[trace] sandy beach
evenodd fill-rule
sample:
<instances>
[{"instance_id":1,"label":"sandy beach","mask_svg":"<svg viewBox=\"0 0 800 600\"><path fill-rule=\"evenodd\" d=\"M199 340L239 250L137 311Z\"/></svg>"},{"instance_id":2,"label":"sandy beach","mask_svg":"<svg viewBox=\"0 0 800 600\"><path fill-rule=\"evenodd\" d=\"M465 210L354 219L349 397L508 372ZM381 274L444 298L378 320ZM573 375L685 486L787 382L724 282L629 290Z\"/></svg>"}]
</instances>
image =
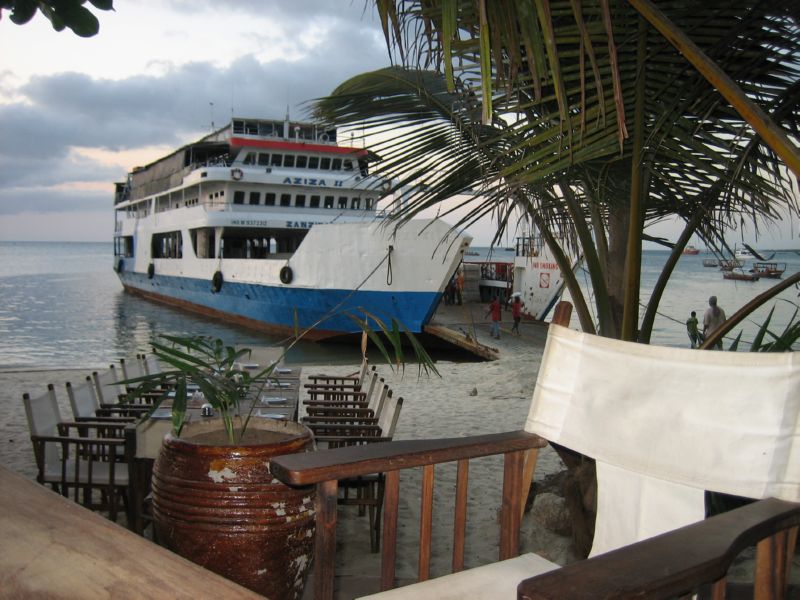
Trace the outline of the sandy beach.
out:
<instances>
[{"instance_id":1,"label":"sandy beach","mask_svg":"<svg viewBox=\"0 0 800 600\"><path fill-rule=\"evenodd\" d=\"M437 362L440 377L419 375L415 366L408 366L404 372L392 372L387 365L379 365L379 372L404 401L395 439L419 439L462 436L522 429L539 367L547 327L536 324L523 324L521 337L511 336L508 319L504 324L501 340L491 340L488 332L489 324L481 319L477 325L478 339L497 348L501 359L490 362ZM92 371L87 369L0 372L5 410L0 420L0 460L9 468L31 478L36 472L21 398L24 391L36 395L46 392L46 383L54 383L65 416L70 414L64 383L80 381ZM466 561L468 567L496 561L498 553L497 511L500 505L502 469L499 457L473 460L470 471L469 520ZM337 553L338 575L346 580L351 577L376 586L379 573L379 555L370 553L367 517L358 517L356 507L341 507ZM417 570L419 494L418 473L414 472L401 480L397 576L403 580L414 580ZM452 497L455 484L455 465L438 468L436 480L431 574L435 576L449 572L451 559ZM544 528L536 517L536 509L523 518L522 551L536 551L561 564L570 560L569 540ZM563 469L560 460L549 447L540 452L534 480L539 481ZM359 365L333 366L321 365L304 365L304 374L316 372L353 373Z\"/></svg>"}]
</instances>

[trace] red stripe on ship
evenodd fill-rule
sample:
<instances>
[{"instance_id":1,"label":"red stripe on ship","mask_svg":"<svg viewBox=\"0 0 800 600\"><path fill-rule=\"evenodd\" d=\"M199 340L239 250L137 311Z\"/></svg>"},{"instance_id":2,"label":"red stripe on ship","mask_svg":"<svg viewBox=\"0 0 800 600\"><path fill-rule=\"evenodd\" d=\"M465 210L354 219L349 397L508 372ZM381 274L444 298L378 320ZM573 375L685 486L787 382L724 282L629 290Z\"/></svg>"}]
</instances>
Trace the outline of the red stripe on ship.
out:
<instances>
[{"instance_id":1,"label":"red stripe on ship","mask_svg":"<svg viewBox=\"0 0 800 600\"><path fill-rule=\"evenodd\" d=\"M253 147L278 150L309 151L336 154L342 154L353 155L357 157L366 156L369 152L364 149L353 148L322 144L318 144L301 142L262 140L244 138L232 137L229 144L233 147Z\"/></svg>"}]
</instances>

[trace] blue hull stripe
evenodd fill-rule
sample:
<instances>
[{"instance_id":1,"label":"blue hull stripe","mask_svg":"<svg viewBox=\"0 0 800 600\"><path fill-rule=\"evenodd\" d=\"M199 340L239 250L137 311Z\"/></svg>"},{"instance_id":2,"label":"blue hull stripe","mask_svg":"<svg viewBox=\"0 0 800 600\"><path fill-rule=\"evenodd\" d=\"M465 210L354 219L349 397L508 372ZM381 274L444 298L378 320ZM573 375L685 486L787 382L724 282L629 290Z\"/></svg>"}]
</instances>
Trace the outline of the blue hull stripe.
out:
<instances>
[{"instance_id":1,"label":"blue hull stripe","mask_svg":"<svg viewBox=\"0 0 800 600\"><path fill-rule=\"evenodd\" d=\"M295 313L300 330L313 326L329 332L358 333L362 330L345 312L363 318L365 309L391 326L390 318L395 318L413 333L420 333L432 316L442 294L431 292L384 292L302 288L246 284L225 281L219 293L212 293L210 280L157 275L148 280L146 274L124 271L118 275L124 286L138 290L148 295L155 295L208 308L214 311L264 323L271 326L291 330L295 327Z\"/></svg>"}]
</instances>

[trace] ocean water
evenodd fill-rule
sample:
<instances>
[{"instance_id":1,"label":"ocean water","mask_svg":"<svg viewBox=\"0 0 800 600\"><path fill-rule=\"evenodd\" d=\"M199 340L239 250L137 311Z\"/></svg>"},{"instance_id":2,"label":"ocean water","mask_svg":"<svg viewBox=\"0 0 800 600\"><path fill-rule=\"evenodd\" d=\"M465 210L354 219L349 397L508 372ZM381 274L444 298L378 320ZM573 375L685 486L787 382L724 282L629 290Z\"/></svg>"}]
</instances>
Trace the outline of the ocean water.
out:
<instances>
[{"instance_id":1,"label":"ocean water","mask_svg":"<svg viewBox=\"0 0 800 600\"><path fill-rule=\"evenodd\" d=\"M102 367L123 357L129 357L145 349L158 334L189 335L209 335L244 345L263 346L281 344L281 339L217 320L197 316L134 297L124 292L112 268L112 247L111 243L0 242L0 370ZM659 345L686 346L688 342L684 324L691 310L696 310L701 321L709 295L716 295L722 308L730 315L752 297L774 285L775 280L762 280L756 283L725 281L718 270L702 267L703 253L681 258L662 302L652 341ZM355 363L359 361L359 349L349 345L305 343L301 342L286 356L289 362ZM751 341L771 305L776 304L775 328L780 329L790 320L798 302L798 291L793 287L782 293L779 300L760 310L743 327L743 342ZM642 278L642 297L647 298L666 257L665 251L645 251ZM778 253L773 260L787 262L787 275L800 270L800 256L792 251Z\"/></svg>"},{"instance_id":2,"label":"ocean water","mask_svg":"<svg viewBox=\"0 0 800 600\"><path fill-rule=\"evenodd\" d=\"M755 282L724 280L718 268L703 267L703 258L714 258L712 254L701 251L699 255L684 255L678 261L660 303L651 338L651 344L678 347L690 347L685 325L691 311L695 311L702 327L703 316L708 306L708 298L713 295L717 296L719 305L729 317L752 299L780 282L775 279L761 279ZM765 322L770 311L774 306L774 313L770 322L770 330L780 334L791 320L800 305L797 286L792 286L753 313L731 332L724 343L724 349L741 332L739 351L748 350L761 325ZM640 302L645 303L649 298L668 255L668 251L646 250L643 255ZM800 271L800 256L794 250L776 251L772 261L786 264L785 277ZM579 276L582 288L588 288L588 274L581 272ZM765 258L769 257L774 251L758 249ZM745 261L743 270L747 271L751 266L752 261ZM645 308L641 306L639 323L644 313ZM573 324L577 329L577 321L573 316Z\"/></svg>"},{"instance_id":3,"label":"ocean water","mask_svg":"<svg viewBox=\"0 0 800 600\"><path fill-rule=\"evenodd\" d=\"M76 368L99 368L147 349L151 340L160 335L207 335L250 347L282 345L282 339L216 319L195 315L132 296L124 291L113 269L112 243L0 242L0 370ZM356 363L361 360L358 348L341 344L300 343L288 351L286 361L292 363Z\"/></svg>"}]
</instances>

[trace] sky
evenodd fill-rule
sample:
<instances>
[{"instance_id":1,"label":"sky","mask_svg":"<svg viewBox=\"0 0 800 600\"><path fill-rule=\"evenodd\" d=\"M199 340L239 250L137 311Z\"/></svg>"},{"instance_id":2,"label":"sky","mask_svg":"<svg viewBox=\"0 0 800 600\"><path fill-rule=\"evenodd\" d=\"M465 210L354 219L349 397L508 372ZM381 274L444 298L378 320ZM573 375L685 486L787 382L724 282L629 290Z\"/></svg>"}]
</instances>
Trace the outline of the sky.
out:
<instances>
[{"instance_id":1,"label":"sky","mask_svg":"<svg viewBox=\"0 0 800 600\"><path fill-rule=\"evenodd\" d=\"M241 0L225 3L202 0L116 0L114 12L97 11L101 31L93 38L79 38L69 31L56 32L41 13L23 27L11 23L5 12L0 20L0 178L0 240L111 241L113 229L113 182L122 181L133 167L146 164L228 122L230 115L282 119L288 107L292 118L305 118L305 102L330 94L338 84L359 73L390 65L384 37L370 0ZM764 247L800 247L795 232L786 224L763 234L757 245ZM476 245L488 245L494 228L486 221L470 230ZM675 240L677 227L667 222L650 231Z\"/></svg>"}]
</instances>

